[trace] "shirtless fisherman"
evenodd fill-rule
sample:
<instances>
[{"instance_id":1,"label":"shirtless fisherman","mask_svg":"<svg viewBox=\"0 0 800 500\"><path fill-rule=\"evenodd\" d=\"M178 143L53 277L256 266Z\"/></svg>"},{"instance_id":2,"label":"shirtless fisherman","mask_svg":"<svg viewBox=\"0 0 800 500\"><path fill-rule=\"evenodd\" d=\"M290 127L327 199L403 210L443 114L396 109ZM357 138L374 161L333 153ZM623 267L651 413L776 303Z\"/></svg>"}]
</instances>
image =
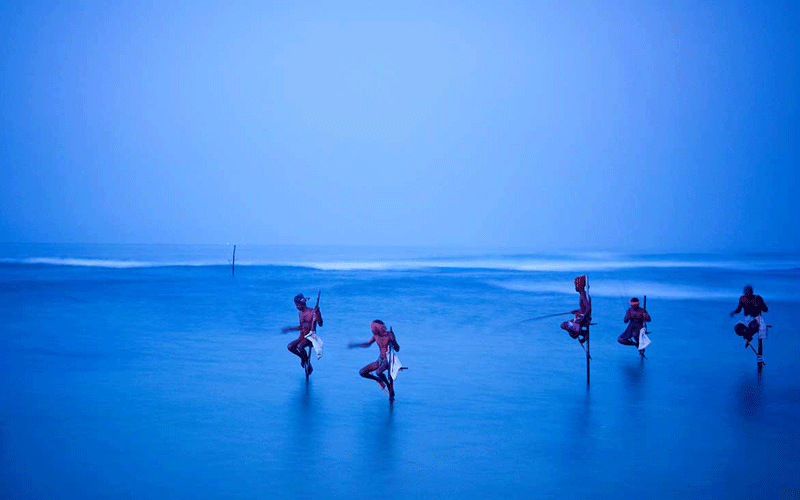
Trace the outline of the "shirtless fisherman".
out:
<instances>
[{"instance_id":1,"label":"shirtless fisherman","mask_svg":"<svg viewBox=\"0 0 800 500\"><path fill-rule=\"evenodd\" d=\"M580 309L571 311L574 316L573 320L561 323L561 328L568 332L572 338L578 338L581 343L586 342L586 335L581 335L581 328L587 326L591 321L591 299L586 291L587 279L587 275L574 278L575 289L580 295L580 300L579 304Z\"/></svg>"},{"instance_id":2,"label":"shirtless fisherman","mask_svg":"<svg viewBox=\"0 0 800 500\"><path fill-rule=\"evenodd\" d=\"M301 293L294 297L294 303L299 312L299 326L295 327L287 327L282 329L283 333L294 331L300 331L299 337L288 344L286 349L301 358L301 365L304 369L308 377L313 371L309 357L306 353L305 348L312 345L310 340L304 338L312 329L315 318L319 326L323 326L323 320L318 306L312 309L307 307L306 303L309 299Z\"/></svg>"},{"instance_id":3,"label":"shirtless fisherman","mask_svg":"<svg viewBox=\"0 0 800 500\"><path fill-rule=\"evenodd\" d=\"M623 321L628 324L626 329L618 338L618 342L623 345L639 346L639 338L640 332L643 327L645 322L650 322L651 318L645 309L639 307L640 302L638 298L634 297L629 301L630 307L627 311ZM644 355L644 349L640 349L640 354Z\"/></svg>"},{"instance_id":4,"label":"shirtless fisherman","mask_svg":"<svg viewBox=\"0 0 800 500\"><path fill-rule=\"evenodd\" d=\"M363 367L359 372L362 377L374 380L381 386L381 389L389 395L390 401L394 400L393 382L390 374L388 378L384 372L389 368L387 353L390 348L399 351L400 347L391 328L387 332L384 322L377 318L370 324L373 335L369 341L364 343L352 343L348 345L349 348L364 347L369 347L372 343L377 342L379 349L379 356L377 360ZM388 386L388 392L385 390Z\"/></svg>"},{"instance_id":5,"label":"shirtless fisherman","mask_svg":"<svg viewBox=\"0 0 800 500\"><path fill-rule=\"evenodd\" d=\"M766 327L761 312L768 312L768 308L760 295L754 295L752 286L746 285L743 291L744 295L740 297L737 308L729 314L732 317L743 310L745 315L744 319L735 325L735 330L736 334L745 338L746 342L745 347L753 340L753 336L758 333L760 338L763 338L766 332Z\"/></svg>"}]
</instances>

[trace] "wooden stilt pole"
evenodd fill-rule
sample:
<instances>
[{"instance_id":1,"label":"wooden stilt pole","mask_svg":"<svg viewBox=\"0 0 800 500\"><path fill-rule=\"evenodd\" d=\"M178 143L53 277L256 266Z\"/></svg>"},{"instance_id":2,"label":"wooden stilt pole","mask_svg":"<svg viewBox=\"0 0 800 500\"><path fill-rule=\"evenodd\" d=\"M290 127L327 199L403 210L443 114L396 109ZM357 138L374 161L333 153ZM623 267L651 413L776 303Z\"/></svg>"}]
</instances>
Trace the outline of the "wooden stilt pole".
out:
<instances>
[{"instance_id":1,"label":"wooden stilt pole","mask_svg":"<svg viewBox=\"0 0 800 500\"><path fill-rule=\"evenodd\" d=\"M590 340L589 329L590 331L589 325L587 325L586 338L586 366L587 384L588 387L590 383L590 362L591 358L590 353Z\"/></svg>"},{"instance_id":2,"label":"wooden stilt pole","mask_svg":"<svg viewBox=\"0 0 800 500\"><path fill-rule=\"evenodd\" d=\"M761 373L764 363L765 365L763 358L763 340L759 335L758 344L757 358L758 364L758 372ZM771 326L767 325L767 332L770 327Z\"/></svg>"},{"instance_id":3,"label":"wooden stilt pole","mask_svg":"<svg viewBox=\"0 0 800 500\"><path fill-rule=\"evenodd\" d=\"M232 275L235 275L235 257L236 245L234 245L232 259L233 260L229 261L231 263Z\"/></svg>"}]
</instances>

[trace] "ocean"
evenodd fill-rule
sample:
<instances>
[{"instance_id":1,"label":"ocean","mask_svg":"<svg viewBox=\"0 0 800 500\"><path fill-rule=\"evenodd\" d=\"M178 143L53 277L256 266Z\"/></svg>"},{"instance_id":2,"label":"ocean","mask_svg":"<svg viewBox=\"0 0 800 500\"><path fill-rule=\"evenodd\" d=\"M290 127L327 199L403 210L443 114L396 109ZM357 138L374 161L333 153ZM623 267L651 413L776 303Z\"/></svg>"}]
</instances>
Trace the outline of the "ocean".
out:
<instances>
[{"instance_id":1,"label":"ocean","mask_svg":"<svg viewBox=\"0 0 800 500\"><path fill-rule=\"evenodd\" d=\"M677 498L798 498L800 494L800 336L793 319L800 317L800 254L708 255L534 254L455 249L237 246L235 276L228 262L233 246L103 245L4 245L0 250L0 499L92 499L151 498L190 499L417 498ZM285 349L296 333L281 334L281 327L297 325L296 293L314 297L320 289L325 353L307 382L297 358ZM371 320L380 318L395 330L405 370L398 377L393 405L375 382L360 378L357 370L378 358L378 347L348 350L347 343L369 341ZM766 364L759 375L755 356L733 332L732 312L746 283L770 306L764 318L773 327L763 345ZM587 386L584 350L558 326L567 316L525 321L579 307L572 278L587 273L593 302L591 382ZM616 344L630 296L646 297L652 334L645 361L634 348Z\"/></svg>"}]
</instances>

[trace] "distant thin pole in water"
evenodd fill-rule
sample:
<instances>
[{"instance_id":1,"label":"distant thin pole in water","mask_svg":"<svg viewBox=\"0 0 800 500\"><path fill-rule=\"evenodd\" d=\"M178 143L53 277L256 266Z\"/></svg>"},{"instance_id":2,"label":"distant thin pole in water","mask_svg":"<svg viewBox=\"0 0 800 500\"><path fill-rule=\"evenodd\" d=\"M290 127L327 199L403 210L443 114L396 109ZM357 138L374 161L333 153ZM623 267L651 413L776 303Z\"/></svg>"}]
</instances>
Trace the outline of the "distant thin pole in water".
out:
<instances>
[{"instance_id":1,"label":"distant thin pole in water","mask_svg":"<svg viewBox=\"0 0 800 500\"><path fill-rule=\"evenodd\" d=\"M233 253L232 258L229 262L231 263L232 276L235 275L235 259L236 245L234 245L233 249Z\"/></svg>"}]
</instances>

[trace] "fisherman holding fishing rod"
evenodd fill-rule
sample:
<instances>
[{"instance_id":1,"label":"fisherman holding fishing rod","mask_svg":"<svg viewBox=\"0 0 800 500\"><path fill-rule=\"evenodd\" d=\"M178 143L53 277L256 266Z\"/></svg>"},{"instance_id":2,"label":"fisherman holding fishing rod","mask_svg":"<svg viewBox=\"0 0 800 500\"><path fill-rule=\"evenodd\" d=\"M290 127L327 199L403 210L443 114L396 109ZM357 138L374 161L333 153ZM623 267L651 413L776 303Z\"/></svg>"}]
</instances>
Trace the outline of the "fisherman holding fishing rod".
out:
<instances>
[{"instance_id":1,"label":"fisherman holding fishing rod","mask_svg":"<svg viewBox=\"0 0 800 500\"><path fill-rule=\"evenodd\" d=\"M287 349L293 354L299 357L307 378L313 371L310 360L311 349L307 355L304 348L314 346L317 351L319 357L321 357L321 340L315 335L316 325L323 326L323 321L319 307L319 302L320 292L318 292L317 302L314 309L307 307L306 303L309 298L300 293L294 297L294 303L299 312L299 326L282 328L282 332L285 333L292 331L300 331L299 337L288 344ZM314 345L315 341L319 345Z\"/></svg>"}]
</instances>

